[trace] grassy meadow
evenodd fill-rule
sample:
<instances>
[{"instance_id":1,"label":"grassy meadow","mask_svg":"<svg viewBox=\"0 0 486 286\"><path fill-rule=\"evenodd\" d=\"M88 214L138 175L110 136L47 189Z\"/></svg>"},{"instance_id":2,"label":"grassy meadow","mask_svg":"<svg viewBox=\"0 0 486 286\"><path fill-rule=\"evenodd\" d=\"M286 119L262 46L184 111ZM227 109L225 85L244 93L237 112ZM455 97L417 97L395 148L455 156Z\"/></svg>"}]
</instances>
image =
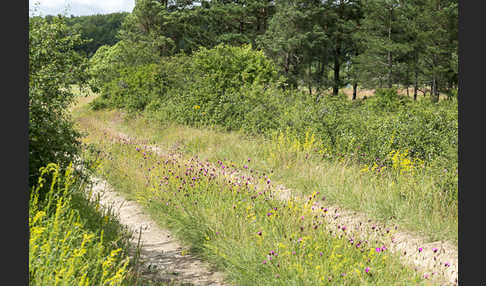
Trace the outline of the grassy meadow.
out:
<instances>
[{"instance_id":1,"label":"grassy meadow","mask_svg":"<svg viewBox=\"0 0 486 286\"><path fill-rule=\"evenodd\" d=\"M433 188L433 179L417 167L413 172L387 171L381 174L367 170L352 161L323 159L318 152L313 152L313 139L310 135L302 142L286 133L276 133L273 137L251 136L241 132L228 132L212 128L197 128L175 124L164 124L143 116L130 115L118 110L91 110L88 102L97 96L91 96L75 109L73 114L81 130L89 131L89 135L82 140L101 152L101 174L118 190L128 198L139 201L158 222L169 228L183 241L191 246L190 252L211 262L237 285L317 285L324 283L339 285L429 285L421 274L403 265L377 241L362 242L354 241L352 232L330 233L322 217L325 213L322 209L315 212L315 203L325 197L326 202L363 212L373 218L404 229L421 233L431 239L457 240L457 215L451 214L451 207L441 203L439 198L429 197L433 192L417 192L422 189ZM296 192L311 198L307 203L285 203L273 197L270 192L282 183ZM150 152L149 144L157 144L167 155L158 156ZM234 171L245 171L250 176L234 181L230 174ZM119 133L125 134L136 141L120 137ZM86 152L84 156L96 156L91 152ZM223 177L213 174L223 171Z\"/></svg>"},{"instance_id":2,"label":"grassy meadow","mask_svg":"<svg viewBox=\"0 0 486 286\"><path fill-rule=\"evenodd\" d=\"M143 138L148 142L154 143L169 150L173 148L189 156L197 156L216 164L220 160L230 162L242 170L245 165L262 174L270 175L274 181L305 195L318 191L324 194L329 203L336 204L349 209L363 212L372 217L391 225L397 224L405 229L422 234L432 240L445 240L457 242L457 204L447 203L446 194L435 190L435 177L419 166L411 167L403 153L394 156L395 164L388 170L377 172L344 158L331 160L323 158L316 149L310 136L302 141L285 132L277 133L272 137L268 138L261 136L249 136L241 132L226 132L212 128L197 128L175 124L162 125L153 119L141 116L128 116L116 110L94 112L85 107L79 120L86 120L91 117L101 121L90 125L106 125L136 138ZM411 170L404 171L405 167Z\"/></svg>"},{"instance_id":3,"label":"grassy meadow","mask_svg":"<svg viewBox=\"0 0 486 286\"><path fill-rule=\"evenodd\" d=\"M418 234L432 241L457 242L457 101L453 98L436 102L426 99L413 101L399 93L397 89L378 89L368 99L348 100L345 94L334 96L323 94L311 95L303 91L282 88L273 63L262 53L251 48L220 45L212 49L203 49L193 54L168 57L159 63L121 67L110 70L100 59L108 55L106 49L93 58L93 85L97 85L99 92L81 100L72 113L79 129L87 133L82 142L89 146L83 156L101 160L100 174L128 198L139 201L155 219L188 245L192 254L210 262L235 285L320 285L324 283L335 285L427 285L436 283L442 275L430 276L401 263L397 254L390 253L386 247L394 231L375 239L360 240L357 233L340 226L337 232L328 227L326 206L339 206L347 210L360 212L392 229ZM308 200L287 202L276 197L280 184ZM154 143L164 154L157 155L150 151Z\"/></svg>"}]
</instances>

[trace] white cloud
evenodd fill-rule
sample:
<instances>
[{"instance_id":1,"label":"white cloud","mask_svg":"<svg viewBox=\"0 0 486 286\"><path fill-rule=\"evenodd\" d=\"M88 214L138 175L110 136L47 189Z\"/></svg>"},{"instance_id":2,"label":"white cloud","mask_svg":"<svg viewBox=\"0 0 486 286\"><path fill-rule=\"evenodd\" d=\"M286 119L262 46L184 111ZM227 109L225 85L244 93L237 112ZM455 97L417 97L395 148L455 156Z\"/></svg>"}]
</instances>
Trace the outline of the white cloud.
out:
<instances>
[{"instance_id":1,"label":"white cloud","mask_svg":"<svg viewBox=\"0 0 486 286\"><path fill-rule=\"evenodd\" d=\"M135 0L29 0L29 10L34 9L35 3L39 3L39 10L42 15L51 15L64 14L65 11L67 15L71 15L79 16L84 15L103 14L117 12L131 12L135 4ZM37 11L35 14L39 14Z\"/></svg>"}]
</instances>

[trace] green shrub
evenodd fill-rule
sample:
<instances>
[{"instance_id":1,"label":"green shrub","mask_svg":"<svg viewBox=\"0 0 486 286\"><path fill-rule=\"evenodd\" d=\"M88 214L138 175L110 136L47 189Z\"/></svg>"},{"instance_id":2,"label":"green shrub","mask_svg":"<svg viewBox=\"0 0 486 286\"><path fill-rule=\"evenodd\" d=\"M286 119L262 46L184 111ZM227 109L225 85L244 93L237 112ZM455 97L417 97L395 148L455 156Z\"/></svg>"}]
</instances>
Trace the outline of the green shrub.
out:
<instances>
[{"instance_id":1,"label":"green shrub","mask_svg":"<svg viewBox=\"0 0 486 286\"><path fill-rule=\"evenodd\" d=\"M104 109L109 107L109 103L107 102L106 98L102 97L97 97L89 103L90 108L93 110L99 110Z\"/></svg>"},{"instance_id":2,"label":"green shrub","mask_svg":"<svg viewBox=\"0 0 486 286\"><path fill-rule=\"evenodd\" d=\"M401 107L405 105L410 102L410 98L405 96L399 95L397 89L393 88L387 89L383 88L381 89L376 89L374 96L373 96L367 100L365 105L372 110L376 112L392 112L397 111Z\"/></svg>"},{"instance_id":3,"label":"green shrub","mask_svg":"<svg viewBox=\"0 0 486 286\"><path fill-rule=\"evenodd\" d=\"M167 89L159 90L159 96L150 102L148 110L166 114L159 117L170 119L183 124L200 125L216 125L221 126L228 130L244 129L251 132L261 132L267 129L276 127L271 118L277 115L276 110L276 103L273 97L279 93L274 87L278 79L276 70L272 62L264 56L262 52L252 50L250 46L236 47L220 45L212 49L202 49L191 56L179 55L166 59L160 63L163 70L169 71L163 78L167 84ZM261 119L258 124L256 119Z\"/></svg>"},{"instance_id":4,"label":"green shrub","mask_svg":"<svg viewBox=\"0 0 486 286\"><path fill-rule=\"evenodd\" d=\"M63 17L54 17L50 23L42 17L34 17L29 20L29 131L29 185L32 186L39 173L39 168L50 162L57 162L62 168L66 168L69 163L75 160L79 150L79 134L74 128L69 116L66 111L68 107L73 101L75 95L71 90L71 85L76 83L82 86L86 78L85 68L86 60L73 49L83 43L79 34L71 30L66 24Z\"/></svg>"},{"instance_id":5,"label":"green shrub","mask_svg":"<svg viewBox=\"0 0 486 286\"><path fill-rule=\"evenodd\" d=\"M275 66L262 52L252 50L250 46L236 47L220 45L212 49L203 48L189 56L183 54L163 59L158 64L132 66L119 72L117 77L107 83L101 97L112 106L125 108L130 111L145 110L150 117L154 117L163 122L174 122L195 126L217 126L227 130L241 130L255 134L259 133L269 137L284 132L303 142L313 135L320 153L328 158L350 158L358 163L378 168L393 167L393 156L399 156L403 162L424 162L431 168L451 169L446 178L443 173L435 172L435 176L444 180L437 180L438 187L447 189L457 187L457 176L453 171L457 163L457 100L453 99L435 103L429 100L414 101L398 94L396 89L378 89L373 97L366 100L348 101L345 95L316 97L295 89L280 89L282 79L278 78Z\"/></svg>"}]
</instances>

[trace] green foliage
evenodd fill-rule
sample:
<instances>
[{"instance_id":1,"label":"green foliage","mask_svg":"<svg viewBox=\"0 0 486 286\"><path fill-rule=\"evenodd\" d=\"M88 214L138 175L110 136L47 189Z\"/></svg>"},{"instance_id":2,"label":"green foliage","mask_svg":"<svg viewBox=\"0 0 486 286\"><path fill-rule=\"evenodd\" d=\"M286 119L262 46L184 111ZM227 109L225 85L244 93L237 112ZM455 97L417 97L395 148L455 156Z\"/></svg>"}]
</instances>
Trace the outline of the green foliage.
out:
<instances>
[{"instance_id":1,"label":"green foliage","mask_svg":"<svg viewBox=\"0 0 486 286\"><path fill-rule=\"evenodd\" d=\"M194 69L200 72L209 83L215 85L215 88L222 90L223 92L228 89L238 89L245 84L268 84L277 78L277 73L273 64L270 60L265 57L262 51L254 51L250 45L239 47L224 45L219 45L212 49L202 48L193 55Z\"/></svg>"},{"instance_id":2,"label":"green foliage","mask_svg":"<svg viewBox=\"0 0 486 286\"><path fill-rule=\"evenodd\" d=\"M98 48L104 45L112 46L118 41L117 35L123 21L129 13L125 12L121 12L119 13L101 14L85 16L77 16L79 17L72 16L66 19L67 24L79 32L83 40L89 40L77 47L76 50L85 54L86 56L91 57L96 52Z\"/></svg>"},{"instance_id":3,"label":"green foliage","mask_svg":"<svg viewBox=\"0 0 486 286\"><path fill-rule=\"evenodd\" d=\"M157 57L153 57L153 49L149 46L142 43L134 43L122 40L111 46L104 45L99 48L89 61L89 71L90 79L89 84L91 89L96 92L100 90L104 84L109 82L120 76L120 72L128 67L148 64L157 62Z\"/></svg>"},{"instance_id":4,"label":"green foliage","mask_svg":"<svg viewBox=\"0 0 486 286\"><path fill-rule=\"evenodd\" d=\"M447 92L457 86L458 73L457 64L457 0L413 0L405 2L396 0L305 1L300 0L264 1L256 0L234 1L203 1L197 6L194 1L165 1L137 0L132 13L124 17L119 34L119 39L127 43L132 48L150 51L149 55L155 58L174 55L181 52L191 54L203 47L210 49L220 44L239 45L251 44L260 48L275 61L280 73L286 77L287 84L294 87L305 85L310 92L333 87L333 95L337 95L340 89L348 83L373 88L386 86L390 88L398 84L406 86L414 85L418 88L430 87L436 99L440 92ZM105 43L103 35L93 31L92 23L99 20L98 15L78 21L88 24L80 30L92 31L94 42ZM119 21L122 15L114 14L100 22L101 26Z\"/></svg>"},{"instance_id":5,"label":"green foliage","mask_svg":"<svg viewBox=\"0 0 486 286\"><path fill-rule=\"evenodd\" d=\"M349 158L359 163L378 168L391 167L393 154L406 154L410 160L421 160L433 168L449 169L447 184L437 180L438 187L447 189L452 198L457 195L457 177L454 172L457 165L457 100L447 100L436 104L429 100L413 101L406 97L398 94L396 89L377 89L375 95L365 100L349 101L344 95L315 97L306 92L290 89L283 90L279 87L283 79L278 78L275 65L260 52L247 47L219 46L212 49L203 48L190 56L180 55L164 59L157 65L143 65L119 70L117 77L106 84L102 96L94 102L99 106L103 104L124 108L130 111L146 111L149 117L154 117L163 122L171 121L196 126L212 126L230 130L243 130L248 133L270 136L276 132L290 132L303 142L310 133L314 135L323 156L330 158ZM445 174L437 173L439 179Z\"/></svg>"},{"instance_id":6,"label":"green foliage","mask_svg":"<svg viewBox=\"0 0 486 286\"><path fill-rule=\"evenodd\" d=\"M407 97L399 95L396 89L393 88L389 89L377 89L373 97L372 97L366 101L366 106L370 108L376 112L392 112L396 111L401 107L410 102L410 99Z\"/></svg>"},{"instance_id":7,"label":"green foliage","mask_svg":"<svg viewBox=\"0 0 486 286\"><path fill-rule=\"evenodd\" d=\"M242 128L256 132L275 127L272 118L278 115L276 96L280 92L274 87L278 82L277 72L272 62L264 56L263 52L252 50L251 46L237 47L220 45L210 50L203 48L191 56L179 55L163 59L157 64L118 67L115 73L103 72L111 66L105 64L105 60L100 60L106 52L104 48L97 53L92 59L95 64L91 69L97 76L95 84L102 83L102 96L91 104L94 108L101 107L107 104L114 107L125 108L130 111L143 111L146 107L150 111L163 111L167 113L166 117L179 122L189 124L219 125L229 129L238 129Z\"/></svg>"},{"instance_id":8,"label":"green foliage","mask_svg":"<svg viewBox=\"0 0 486 286\"><path fill-rule=\"evenodd\" d=\"M69 163L74 160L79 148L79 134L73 127L66 109L72 102L75 95L71 92L71 85L76 83L82 85L86 80L85 67L86 69L86 60L73 49L78 45L83 43L79 35L71 30L65 23L64 17L54 17L50 23L39 17L34 17L29 20L29 184L32 185L32 180L38 176L39 168L50 162L56 162L64 169Z\"/></svg>"},{"instance_id":9,"label":"green foliage","mask_svg":"<svg viewBox=\"0 0 486 286\"><path fill-rule=\"evenodd\" d=\"M193 78L184 88L177 91L178 96L170 96L177 105L184 106L176 116L181 121L188 123L196 123L220 125L228 129L240 129L250 113L256 107L267 109L271 102L268 97L272 92L264 88L277 80L277 73L272 63L260 52L252 50L251 46L237 47L220 45L210 50L203 48L191 57L191 65L189 73ZM258 101L254 102L250 99L260 97ZM256 85L261 87L252 90Z\"/></svg>"}]
</instances>

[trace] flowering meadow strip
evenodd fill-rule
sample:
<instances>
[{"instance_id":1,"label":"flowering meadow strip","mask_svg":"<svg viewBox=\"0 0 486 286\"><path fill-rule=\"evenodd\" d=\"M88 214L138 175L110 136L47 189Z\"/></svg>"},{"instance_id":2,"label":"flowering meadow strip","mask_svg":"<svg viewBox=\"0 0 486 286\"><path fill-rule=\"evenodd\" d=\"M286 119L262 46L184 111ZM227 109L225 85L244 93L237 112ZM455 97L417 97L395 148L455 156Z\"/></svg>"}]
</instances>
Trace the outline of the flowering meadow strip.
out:
<instances>
[{"instance_id":1,"label":"flowering meadow strip","mask_svg":"<svg viewBox=\"0 0 486 286\"><path fill-rule=\"evenodd\" d=\"M420 275L426 279L445 282L440 285L457 285L457 248L453 242L445 241L443 235L453 228L448 219L454 215L443 205L440 197L429 197L436 193L428 187L430 182L417 164L411 171L401 172L402 162L408 157L398 155L400 170L393 168L384 172L369 172L365 174L345 163L316 160L315 148L318 144L310 133L300 143L292 134L280 133L276 140L262 142L253 138L246 139L235 133L224 133L210 130L170 125L161 130L159 125L148 125L149 121L144 117L120 120L124 115L117 110L95 112L86 110L81 118L84 128L97 136L89 136L87 142L97 142L100 138L118 141L125 145L130 144L135 150L165 154L170 150L177 151L179 158L197 155L209 159L211 165L218 166L223 163L224 168L216 168L216 176L224 176L219 171L224 171L233 178L250 175L272 177L271 182L277 181L291 187L292 191L279 189L284 186L276 186L273 190L280 199L288 199L292 196L309 196L316 190L320 190L323 194L320 202L326 211L327 227L329 231L336 231L343 226L350 241L361 246L360 241L364 241L381 246L400 256L400 260L422 271ZM138 185L131 187L121 185L120 189L137 189ZM396 215L395 219L383 221L379 218L389 218L390 215ZM422 252L416 251L420 247L424 248ZM224 163L217 158L225 158ZM111 158L112 154L105 154ZM402 210L406 216L402 217Z\"/></svg>"},{"instance_id":2,"label":"flowering meadow strip","mask_svg":"<svg viewBox=\"0 0 486 286\"><path fill-rule=\"evenodd\" d=\"M51 164L41 169L41 174L37 187L33 189L29 203L29 285L126 285L128 274L128 258L121 249L114 246L107 246L104 242L104 232L94 233L87 228L86 223L81 217L78 210L73 209L73 200L70 193L72 180L70 169L64 174L59 174L59 165ZM50 178L52 182L50 190L45 200L39 200L38 191Z\"/></svg>"},{"instance_id":3,"label":"flowering meadow strip","mask_svg":"<svg viewBox=\"0 0 486 286\"><path fill-rule=\"evenodd\" d=\"M114 186L129 190L159 219L177 233L178 237L192 246L192 252L209 260L225 271L230 279L239 285L320 285L324 283L338 285L432 285L430 281L411 269L402 265L396 256L388 252L387 248L370 241L352 241L345 235L348 230L345 225L336 233L326 228L325 207L315 213L315 202L321 198L316 192L304 204L290 201L286 202L273 197L273 186L268 174L256 174L250 169L249 174L235 179L233 167L220 160L216 166L195 157L183 161L181 154L175 152L165 157L155 156L144 146L135 146L120 139L110 142L106 137L101 146L106 156L102 164L105 175Z\"/></svg>"},{"instance_id":4,"label":"flowering meadow strip","mask_svg":"<svg viewBox=\"0 0 486 286\"><path fill-rule=\"evenodd\" d=\"M416 233L431 241L448 241L457 254L458 221L457 210L457 200L452 200L445 189L438 188L437 184L445 181L434 176L436 169L424 168L420 161L412 160L405 150L397 150L389 154L390 168L380 165L363 167L343 157L337 158L328 158L326 148L311 132L301 138L288 130L276 134L270 141L258 136L249 137L237 132L225 132L204 128L195 128L174 124L162 125L155 119L147 115L128 118L124 113L118 110L91 111L84 106L77 116L84 129L93 132L97 129L113 135L119 130L129 135L133 138L121 137L131 140L131 144L147 145L156 143L164 149L174 148L189 156L198 156L209 159L215 165L220 158L245 170L251 169L257 172L271 174L273 178L298 193L309 195L316 189L326 194L327 203L336 204L346 209L359 211L378 221L390 221L400 225L401 229ZM251 164L246 158L252 158ZM443 173L448 171L440 169Z\"/></svg>"}]
</instances>

